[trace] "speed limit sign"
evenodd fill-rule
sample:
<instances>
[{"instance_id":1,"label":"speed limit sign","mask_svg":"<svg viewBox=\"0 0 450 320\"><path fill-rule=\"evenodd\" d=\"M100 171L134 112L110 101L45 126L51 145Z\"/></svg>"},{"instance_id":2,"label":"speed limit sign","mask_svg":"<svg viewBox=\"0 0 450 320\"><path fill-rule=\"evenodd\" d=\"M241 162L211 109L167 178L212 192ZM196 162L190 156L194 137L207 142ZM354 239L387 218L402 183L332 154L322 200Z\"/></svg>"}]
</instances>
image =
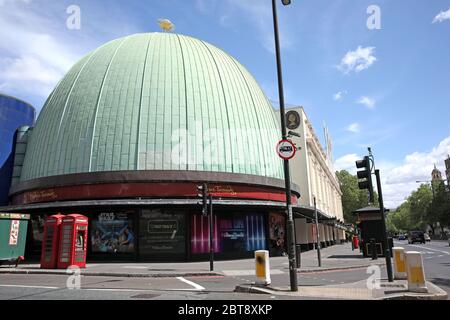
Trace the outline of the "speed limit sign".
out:
<instances>
[{"instance_id":1,"label":"speed limit sign","mask_svg":"<svg viewBox=\"0 0 450 320\"><path fill-rule=\"evenodd\" d=\"M296 152L296 147L291 140L282 140L278 142L277 147L277 152L280 158L287 160L293 158Z\"/></svg>"}]
</instances>

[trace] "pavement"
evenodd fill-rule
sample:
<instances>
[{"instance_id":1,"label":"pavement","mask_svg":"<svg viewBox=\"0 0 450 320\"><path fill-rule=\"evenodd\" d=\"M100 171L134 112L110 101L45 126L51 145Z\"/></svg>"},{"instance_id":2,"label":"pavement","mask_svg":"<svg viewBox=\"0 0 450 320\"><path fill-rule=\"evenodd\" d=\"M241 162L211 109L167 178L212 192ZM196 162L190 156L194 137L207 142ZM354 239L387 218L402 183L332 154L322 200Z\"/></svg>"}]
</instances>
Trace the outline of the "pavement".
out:
<instances>
[{"instance_id":1,"label":"pavement","mask_svg":"<svg viewBox=\"0 0 450 320\"><path fill-rule=\"evenodd\" d=\"M388 282L387 279L381 279L378 286L373 285L373 287L367 285L367 280L344 284L324 286L298 286L298 292L292 292L288 286L283 287L248 285L241 285L236 287L235 292L241 292L256 293L272 295L280 295L303 298L313 297L317 299L334 300L338 299L345 300L447 300L448 296L447 292L430 282L426 281L427 293L416 293L408 291L407 280L395 280L392 282Z\"/></svg>"},{"instance_id":2,"label":"pavement","mask_svg":"<svg viewBox=\"0 0 450 320\"><path fill-rule=\"evenodd\" d=\"M86 269L81 269L81 290L69 290L67 284L70 277L66 270L40 269L38 264L21 264L18 268L0 267L0 299L106 299L179 299L190 300L194 299L245 300L272 300L349 299L353 300L380 299L447 299L449 293L434 285L435 279L441 279L439 285L448 283L450 277L447 270L450 254L443 244L435 242L425 245L404 245L407 250L423 250L426 278L433 281L427 283L429 292L425 294L408 293L405 281L386 282L385 258L374 260L363 258L358 250L352 251L351 244L336 245L322 249L322 267L317 267L317 254L315 250L302 253L301 266L298 270L299 291L295 293L289 290L289 270L287 257L270 257L270 266L272 282L271 286L261 287L254 285L255 279L254 259L249 259L214 262L214 272L209 271L209 262L169 263L88 263ZM371 270L378 270L380 288L368 289L367 280L370 276ZM434 277L430 277L427 270L434 272ZM430 255L436 259L427 259Z\"/></svg>"},{"instance_id":3,"label":"pavement","mask_svg":"<svg viewBox=\"0 0 450 320\"><path fill-rule=\"evenodd\" d=\"M255 263L254 259L242 259L238 260L214 261L214 271L210 271L209 261L203 262L152 263L141 263L137 262L123 263L87 263L86 268L81 270L81 274L85 276L150 277L175 277L198 276L218 276L222 275L229 276L243 276L255 274ZM328 247L321 250L321 267L318 266L317 251L314 250L303 252L301 256L301 266L298 270L298 273L303 273L323 271L333 271L360 268L365 268L371 265L380 265L384 264L384 259L372 260L367 258L363 258L361 253L357 250L352 251L350 243L345 243ZM0 274L8 273L25 274L67 274L67 270L63 269L41 269L39 263L22 263L17 268L0 266ZM280 274L289 273L288 260L287 256L281 257L270 257L270 264L271 274Z\"/></svg>"}]
</instances>

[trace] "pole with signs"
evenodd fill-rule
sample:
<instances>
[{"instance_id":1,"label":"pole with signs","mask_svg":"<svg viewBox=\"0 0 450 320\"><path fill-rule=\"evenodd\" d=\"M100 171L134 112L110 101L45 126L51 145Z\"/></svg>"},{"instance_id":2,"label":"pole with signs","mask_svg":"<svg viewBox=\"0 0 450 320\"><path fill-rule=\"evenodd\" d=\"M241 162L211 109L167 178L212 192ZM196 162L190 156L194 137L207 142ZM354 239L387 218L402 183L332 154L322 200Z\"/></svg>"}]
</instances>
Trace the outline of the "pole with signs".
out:
<instances>
[{"instance_id":1,"label":"pole with signs","mask_svg":"<svg viewBox=\"0 0 450 320\"><path fill-rule=\"evenodd\" d=\"M291 187L289 165L289 160L284 158L284 168L285 184L287 219L287 238L290 281L290 287L291 291L298 291L296 260L294 234L294 225L291 198ZM272 7L275 41L277 68L278 86L280 105L281 128L282 132L282 139L287 141L287 134L285 116L284 96L283 89L282 75L281 58L279 40L278 22L276 6L276 0L272 0ZM282 4L288 4L287 2Z\"/></svg>"}]
</instances>

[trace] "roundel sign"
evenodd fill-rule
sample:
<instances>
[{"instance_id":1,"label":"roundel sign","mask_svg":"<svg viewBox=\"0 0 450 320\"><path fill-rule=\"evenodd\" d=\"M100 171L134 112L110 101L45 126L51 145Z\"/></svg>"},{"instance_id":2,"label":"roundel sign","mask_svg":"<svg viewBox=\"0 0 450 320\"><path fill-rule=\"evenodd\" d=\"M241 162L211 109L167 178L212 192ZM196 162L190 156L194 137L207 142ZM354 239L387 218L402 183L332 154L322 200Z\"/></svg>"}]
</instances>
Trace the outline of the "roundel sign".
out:
<instances>
[{"instance_id":1,"label":"roundel sign","mask_svg":"<svg viewBox=\"0 0 450 320\"><path fill-rule=\"evenodd\" d=\"M289 160L289 159L293 158L296 152L296 146L289 140L282 140L278 142L277 147L277 152L280 157L285 160Z\"/></svg>"}]
</instances>

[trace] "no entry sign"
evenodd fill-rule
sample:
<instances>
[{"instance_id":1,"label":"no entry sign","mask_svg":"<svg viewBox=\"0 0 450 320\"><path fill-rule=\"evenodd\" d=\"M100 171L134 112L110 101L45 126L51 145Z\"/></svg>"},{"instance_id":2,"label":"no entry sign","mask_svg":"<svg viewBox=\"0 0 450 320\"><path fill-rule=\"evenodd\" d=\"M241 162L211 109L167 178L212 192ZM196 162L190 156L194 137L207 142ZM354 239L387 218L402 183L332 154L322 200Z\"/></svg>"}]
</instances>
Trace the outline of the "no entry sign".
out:
<instances>
[{"instance_id":1,"label":"no entry sign","mask_svg":"<svg viewBox=\"0 0 450 320\"><path fill-rule=\"evenodd\" d=\"M289 140L282 140L278 142L277 147L277 152L280 157L285 160L289 160L289 159L293 158L296 152L296 148L294 144Z\"/></svg>"}]
</instances>

